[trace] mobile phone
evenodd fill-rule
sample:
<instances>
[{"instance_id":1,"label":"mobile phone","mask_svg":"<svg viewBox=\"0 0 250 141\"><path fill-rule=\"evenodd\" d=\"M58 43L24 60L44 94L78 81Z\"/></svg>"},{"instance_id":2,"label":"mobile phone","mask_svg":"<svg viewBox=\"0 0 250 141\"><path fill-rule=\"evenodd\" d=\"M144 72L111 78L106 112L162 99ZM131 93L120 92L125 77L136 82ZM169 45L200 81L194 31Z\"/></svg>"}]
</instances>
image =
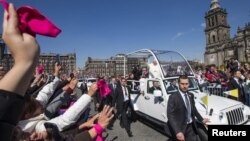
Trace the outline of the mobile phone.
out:
<instances>
[{"instance_id":1,"label":"mobile phone","mask_svg":"<svg viewBox=\"0 0 250 141\"><path fill-rule=\"evenodd\" d=\"M60 61L60 56L61 55L57 54L55 59L55 63L56 63L60 64L61 60Z\"/></svg>"}]
</instances>

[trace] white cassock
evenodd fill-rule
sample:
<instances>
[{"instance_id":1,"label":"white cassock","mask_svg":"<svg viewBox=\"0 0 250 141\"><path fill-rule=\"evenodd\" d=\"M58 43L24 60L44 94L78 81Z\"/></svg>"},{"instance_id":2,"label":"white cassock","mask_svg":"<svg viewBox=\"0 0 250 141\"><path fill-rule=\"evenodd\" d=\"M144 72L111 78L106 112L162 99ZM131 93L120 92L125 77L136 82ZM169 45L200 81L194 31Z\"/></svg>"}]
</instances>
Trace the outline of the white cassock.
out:
<instances>
[{"instance_id":1,"label":"white cassock","mask_svg":"<svg viewBox=\"0 0 250 141\"><path fill-rule=\"evenodd\" d=\"M162 77L161 74L161 70L159 66L160 65L155 65L152 63L150 64L149 65L149 77L152 78L161 78Z\"/></svg>"}]
</instances>

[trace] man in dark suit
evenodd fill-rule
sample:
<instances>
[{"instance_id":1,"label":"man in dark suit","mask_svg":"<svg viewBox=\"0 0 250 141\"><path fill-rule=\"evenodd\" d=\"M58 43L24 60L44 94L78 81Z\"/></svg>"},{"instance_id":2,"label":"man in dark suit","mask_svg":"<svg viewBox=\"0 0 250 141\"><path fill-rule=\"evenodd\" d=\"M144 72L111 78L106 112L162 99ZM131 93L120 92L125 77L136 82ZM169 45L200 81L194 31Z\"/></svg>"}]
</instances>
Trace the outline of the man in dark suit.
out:
<instances>
[{"instance_id":1,"label":"man in dark suit","mask_svg":"<svg viewBox=\"0 0 250 141\"><path fill-rule=\"evenodd\" d=\"M195 107L194 96L193 94L188 92L189 82L188 77L185 75L181 75L178 80L179 86L180 91L174 94L173 94L169 97L167 110L168 124L171 131L175 140L184 141L200 141L197 137L198 133L197 128L196 118L201 122L205 124L210 120L206 118L202 118Z\"/></svg>"},{"instance_id":2,"label":"man in dark suit","mask_svg":"<svg viewBox=\"0 0 250 141\"><path fill-rule=\"evenodd\" d=\"M241 71L239 70L237 70L233 72L233 79L232 77L229 81L228 88L229 90L233 90L238 89L238 93L239 97L238 100L242 102L244 105L245 101L245 94L244 87L242 85L244 77L241 73Z\"/></svg>"},{"instance_id":3,"label":"man in dark suit","mask_svg":"<svg viewBox=\"0 0 250 141\"><path fill-rule=\"evenodd\" d=\"M115 107L115 100L114 102L115 93L116 89L118 86L116 79L113 75L111 78L110 84L109 82L108 86L110 89L111 90L110 95L112 99L112 103L111 106L114 107ZM114 122L115 122L116 118L114 117L110 122L110 123L107 128L110 130L112 130ZM114 109L115 111L117 110L115 109Z\"/></svg>"},{"instance_id":4,"label":"man in dark suit","mask_svg":"<svg viewBox=\"0 0 250 141\"><path fill-rule=\"evenodd\" d=\"M157 81L153 81L153 86L149 88L149 93L153 93L155 89L156 90L161 90L161 88L159 86L159 82Z\"/></svg>"},{"instance_id":5,"label":"man in dark suit","mask_svg":"<svg viewBox=\"0 0 250 141\"><path fill-rule=\"evenodd\" d=\"M114 98L116 89L118 85L117 84L116 79L113 75L111 78L110 84L109 82L108 86L111 90L111 94L110 94L112 98L112 101L113 101ZM113 103L115 102L112 102L112 104ZM112 107L114 106L113 104Z\"/></svg>"},{"instance_id":6,"label":"man in dark suit","mask_svg":"<svg viewBox=\"0 0 250 141\"><path fill-rule=\"evenodd\" d=\"M125 80L127 79L123 78L121 80L121 85L117 87L115 92L114 101L116 103L117 115L119 118L120 116L120 123L121 127L124 127L129 137L131 137L133 136L130 128L130 122L128 118L126 113L127 113L128 108L130 104L130 92L131 92L130 88L126 86L127 81Z\"/></svg>"}]
</instances>

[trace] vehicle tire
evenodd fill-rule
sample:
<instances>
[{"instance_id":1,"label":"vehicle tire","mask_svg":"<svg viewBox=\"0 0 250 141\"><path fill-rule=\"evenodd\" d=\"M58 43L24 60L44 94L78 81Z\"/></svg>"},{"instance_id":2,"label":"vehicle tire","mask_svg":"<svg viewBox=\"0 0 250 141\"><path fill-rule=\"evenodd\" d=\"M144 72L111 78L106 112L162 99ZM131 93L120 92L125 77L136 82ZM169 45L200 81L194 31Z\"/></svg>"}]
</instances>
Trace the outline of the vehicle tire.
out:
<instances>
[{"instance_id":1,"label":"vehicle tire","mask_svg":"<svg viewBox=\"0 0 250 141\"><path fill-rule=\"evenodd\" d=\"M127 116L132 122L136 122L137 118L137 115L131 105L130 105L127 110Z\"/></svg>"}]
</instances>

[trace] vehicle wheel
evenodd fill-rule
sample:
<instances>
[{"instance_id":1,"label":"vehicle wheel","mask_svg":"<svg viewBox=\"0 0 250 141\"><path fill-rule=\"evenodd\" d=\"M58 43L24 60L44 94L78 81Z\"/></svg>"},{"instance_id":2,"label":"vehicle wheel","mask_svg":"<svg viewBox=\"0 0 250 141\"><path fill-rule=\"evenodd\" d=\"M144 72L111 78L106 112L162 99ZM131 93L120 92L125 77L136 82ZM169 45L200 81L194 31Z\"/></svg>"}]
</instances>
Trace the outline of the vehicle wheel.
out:
<instances>
[{"instance_id":1,"label":"vehicle wheel","mask_svg":"<svg viewBox=\"0 0 250 141\"><path fill-rule=\"evenodd\" d=\"M137 118L137 115L133 109L132 106L129 106L127 112L127 116L132 122L136 122Z\"/></svg>"}]
</instances>

